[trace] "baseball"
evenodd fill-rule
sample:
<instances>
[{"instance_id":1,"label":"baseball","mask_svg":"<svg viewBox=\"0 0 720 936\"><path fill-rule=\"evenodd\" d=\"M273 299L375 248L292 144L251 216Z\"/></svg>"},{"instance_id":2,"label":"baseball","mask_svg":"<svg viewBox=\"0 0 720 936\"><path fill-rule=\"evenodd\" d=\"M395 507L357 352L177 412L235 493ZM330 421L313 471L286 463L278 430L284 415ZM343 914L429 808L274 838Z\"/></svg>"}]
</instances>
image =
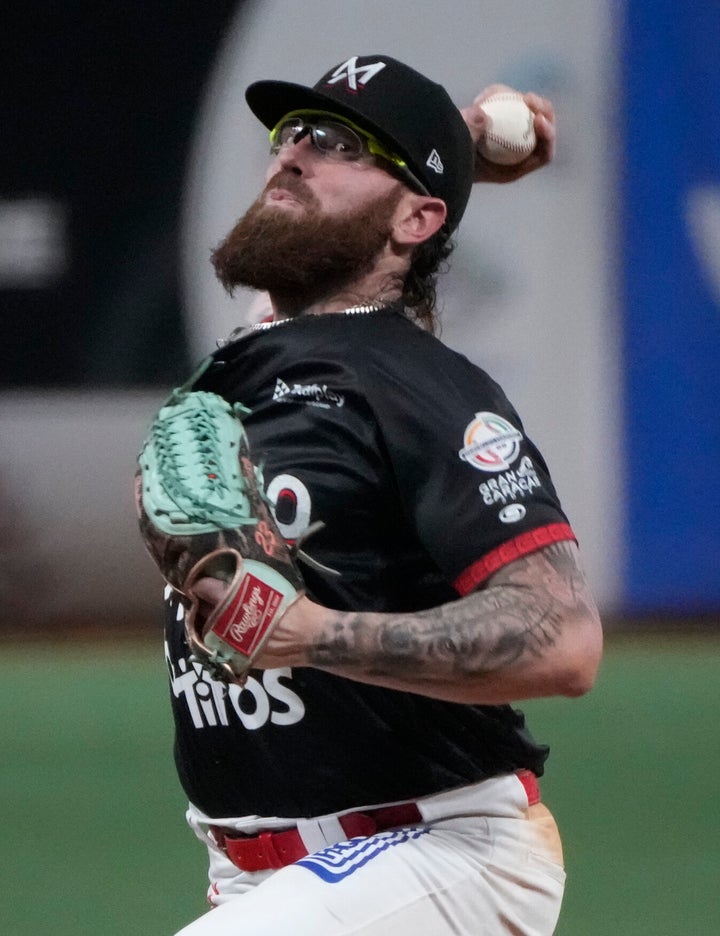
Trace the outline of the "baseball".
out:
<instances>
[{"instance_id":1,"label":"baseball","mask_svg":"<svg viewBox=\"0 0 720 936\"><path fill-rule=\"evenodd\" d=\"M488 127L484 136L477 143L478 152L488 160L499 165L514 165L525 159L534 149L536 142L533 122L534 114L525 103L520 94L501 92L491 96L481 103L481 107L489 119Z\"/></svg>"}]
</instances>

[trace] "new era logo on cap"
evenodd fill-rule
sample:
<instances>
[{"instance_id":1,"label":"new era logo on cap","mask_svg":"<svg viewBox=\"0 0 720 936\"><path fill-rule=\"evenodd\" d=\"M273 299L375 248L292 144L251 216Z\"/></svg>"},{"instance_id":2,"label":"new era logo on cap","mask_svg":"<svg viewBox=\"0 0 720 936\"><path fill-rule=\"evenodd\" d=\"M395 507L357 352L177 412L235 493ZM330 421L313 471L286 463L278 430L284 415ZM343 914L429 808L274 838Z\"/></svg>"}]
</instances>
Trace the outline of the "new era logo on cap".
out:
<instances>
[{"instance_id":1,"label":"new era logo on cap","mask_svg":"<svg viewBox=\"0 0 720 936\"><path fill-rule=\"evenodd\" d=\"M444 167L439 154L436 149L433 149L426 162L426 165L438 174L442 174L444 171Z\"/></svg>"},{"instance_id":2,"label":"new era logo on cap","mask_svg":"<svg viewBox=\"0 0 720 936\"><path fill-rule=\"evenodd\" d=\"M358 91L358 85L364 86L376 75L386 67L386 63L382 62L372 63L360 66L357 65L358 56L353 56L345 62L338 66L327 81L327 85L332 85L344 79L347 81L348 90Z\"/></svg>"}]
</instances>

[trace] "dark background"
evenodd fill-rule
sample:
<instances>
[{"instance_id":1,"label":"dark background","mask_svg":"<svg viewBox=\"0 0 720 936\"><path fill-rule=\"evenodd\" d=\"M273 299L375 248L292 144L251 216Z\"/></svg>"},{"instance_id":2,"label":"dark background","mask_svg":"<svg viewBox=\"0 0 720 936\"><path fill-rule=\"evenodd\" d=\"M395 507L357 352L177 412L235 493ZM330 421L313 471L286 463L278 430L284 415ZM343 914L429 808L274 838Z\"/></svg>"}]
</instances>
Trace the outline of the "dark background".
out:
<instances>
[{"instance_id":1,"label":"dark background","mask_svg":"<svg viewBox=\"0 0 720 936\"><path fill-rule=\"evenodd\" d=\"M56 282L22 287L0 282L0 380L5 387L158 384L171 382L188 370L178 285L177 245L181 188L194 119L226 23L241 1L182 2L152 0L122 5L84 0L62 4L28 0L6 15L0 33L0 56L6 69L0 92L0 199L46 198L62 205L66 219L68 265Z\"/></svg>"}]
</instances>

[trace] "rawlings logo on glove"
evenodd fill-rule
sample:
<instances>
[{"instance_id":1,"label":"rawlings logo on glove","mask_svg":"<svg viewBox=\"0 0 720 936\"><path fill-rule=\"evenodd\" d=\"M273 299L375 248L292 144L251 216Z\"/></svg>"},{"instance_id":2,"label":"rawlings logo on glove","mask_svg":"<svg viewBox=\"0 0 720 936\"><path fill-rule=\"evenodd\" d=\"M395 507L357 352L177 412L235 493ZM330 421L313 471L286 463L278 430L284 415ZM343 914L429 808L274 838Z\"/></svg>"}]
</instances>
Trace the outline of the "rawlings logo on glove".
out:
<instances>
[{"instance_id":1,"label":"rawlings logo on glove","mask_svg":"<svg viewBox=\"0 0 720 936\"><path fill-rule=\"evenodd\" d=\"M252 665L278 621L303 592L302 577L276 525L262 493L262 479L250 459L242 418L250 411L238 404L232 405L215 393L180 388L174 392L155 418L138 460L137 505L141 532L147 548L167 582L186 598L185 631L193 656L223 681L243 684ZM193 586L205 576L217 578L229 584L223 601L205 618Z\"/></svg>"}]
</instances>

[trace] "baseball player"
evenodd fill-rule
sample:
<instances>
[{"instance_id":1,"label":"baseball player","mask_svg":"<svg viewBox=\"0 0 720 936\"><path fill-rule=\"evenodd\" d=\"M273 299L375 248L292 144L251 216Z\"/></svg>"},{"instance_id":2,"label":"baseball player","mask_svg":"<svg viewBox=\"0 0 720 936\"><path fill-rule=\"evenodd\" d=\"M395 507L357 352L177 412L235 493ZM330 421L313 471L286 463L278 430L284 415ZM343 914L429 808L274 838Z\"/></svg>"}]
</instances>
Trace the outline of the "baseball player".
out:
<instances>
[{"instance_id":1,"label":"baseball player","mask_svg":"<svg viewBox=\"0 0 720 936\"><path fill-rule=\"evenodd\" d=\"M593 683L601 652L600 620L579 565L574 535L544 462L513 406L491 377L433 336L436 273L448 255L474 181L509 181L543 165L553 157L554 119L550 103L528 94L539 144L519 167L492 167L475 152L485 126L479 100L461 113L442 87L390 56L353 56L329 70L314 87L262 80L247 88L247 103L269 132L271 155L264 192L212 255L219 279L230 292L240 284L268 292L274 314L266 321L240 330L210 358L191 387L242 407L243 426L273 514L256 525L254 537L272 555L272 521L298 557L302 586L255 651L250 674L223 680L202 639L187 641L187 603L176 588L168 588L166 650L176 731L175 755L192 828L208 848L211 910L182 930L183 936L330 936L551 934L559 913L564 883L561 841L538 788L549 749L534 739L513 703L528 697L583 694ZM229 582L220 572L193 579L194 620L214 620L228 609ZM232 592L233 632L239 641L269 592L253 578L254 587Z\"/></svg>"}]
</instances>

